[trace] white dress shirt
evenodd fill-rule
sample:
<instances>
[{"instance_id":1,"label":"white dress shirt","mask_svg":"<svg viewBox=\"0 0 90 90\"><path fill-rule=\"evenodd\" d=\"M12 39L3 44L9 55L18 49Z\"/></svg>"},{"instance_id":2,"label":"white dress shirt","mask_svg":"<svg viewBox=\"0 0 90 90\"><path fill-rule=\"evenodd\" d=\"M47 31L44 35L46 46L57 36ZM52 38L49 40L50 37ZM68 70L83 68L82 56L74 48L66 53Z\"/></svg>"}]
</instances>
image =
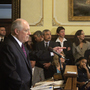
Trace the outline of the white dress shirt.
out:
<instances>
[{"instance_id":1,"label":"white dress shirt","mask_svg":"<svg viewBox=\"0 0 90 90\"><path fill-rule=\"evenodd\" d=\"M61 47L63 47L64 41L67 41L66 37L65 39L64 37L62 43L59 38L59 36L56 40L56 42L60 42Z\"/></svg>"},{"instance_id":2,"label":"white dress shirt","mask_svg":"<svg viewBox=\"0 0 90 90\"><path fill-rule=\"evenodd\" d=\"M22 42L19 41L16 37L12 35L19 45L21 48L22 46Z\"/></svg>"},{"instance_id":3,"label":"white dress shirt","mask_svg":"<svg viewBox=\"0 0 90 90\"><path fill-rule=\"evenodd\" d=\"M0 42L1 40L2 39L3 39L4 42L4 37L2 38L0 37Z\"/></svg>"}]
</instances>

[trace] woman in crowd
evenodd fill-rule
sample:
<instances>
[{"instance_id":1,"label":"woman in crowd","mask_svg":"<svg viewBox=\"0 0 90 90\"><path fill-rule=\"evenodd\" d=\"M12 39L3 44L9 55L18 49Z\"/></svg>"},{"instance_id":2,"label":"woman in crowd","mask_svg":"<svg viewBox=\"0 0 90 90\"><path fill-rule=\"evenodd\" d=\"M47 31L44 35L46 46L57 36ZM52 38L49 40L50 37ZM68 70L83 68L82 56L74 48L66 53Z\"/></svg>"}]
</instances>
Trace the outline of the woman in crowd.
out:
<instances>
[{"instance_id":1,"label":"woman in crowd","mask_svg":"<svg viewBox=\"0 0 90 90\"><path fill-rule=\"evenodd\" d=\"M61 70L60 69L62 69L64 71L64 68L65 68L65 59L61 57L60 59L59 59L59 56L56 55L54 55L52 65L55 66L55 72L54 73L61 73ZM60 54L61 56L65 56L63 52L61 52L61 54ZM60 68L60 61L61 61L61 68ZM59 60L61 60L59 61Z\"/></svg>"},{"instance_id":2,"label":"woman in crowd","mask_svg":"<svg viewBox=\"0 0 90 90\"><path fill-rule=\"evenodd\" d=\"M82 30L78 30L75 34L73 46L72 51L73 49L73 55L75 59L75 62L78 58L83 57L84 57L84 54L86 50L90 49L90 42L86 41L85 42L85 38L84 31Z\"/></svg>"},{"instance_id":3,"label":"woman in crowd","mask_svg":"<svg viewBox=\"0 0 90 90\"><path fill-rule=\"evenodd\" d=\"M61 76L64 72L65 68L65 59L61 57L59 59L59 56L55 54L53 58L52 65L49 67L51 71L51 75L49 76L53 77L55 73L61 73ZM63 52L61 52L60 55L65 56ZM61 69L60 66L60 60L61 62ZM62 73L61 71L62 68Z\"/></svg>"}]
</instances>

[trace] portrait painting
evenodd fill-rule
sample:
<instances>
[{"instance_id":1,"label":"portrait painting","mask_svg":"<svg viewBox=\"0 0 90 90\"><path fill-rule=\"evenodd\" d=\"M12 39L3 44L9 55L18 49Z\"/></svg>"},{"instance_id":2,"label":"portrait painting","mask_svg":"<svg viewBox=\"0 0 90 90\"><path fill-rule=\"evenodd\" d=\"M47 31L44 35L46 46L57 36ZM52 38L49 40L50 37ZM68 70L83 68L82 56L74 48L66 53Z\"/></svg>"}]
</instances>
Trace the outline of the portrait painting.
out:
<instances>
[{"instance_id":1,"label":"portrait painting","mask_svg":"<svg viewBox=\"0 0 90 90\"><path fill-rule=\"evenodd\" d=\"M79 20L77 21L82 20L90 20L90 0L69 0L69 9L68 7L69 11L68 14L69 12L68 16L69 14L69 20Z\"/></svg>"}]
</instances>

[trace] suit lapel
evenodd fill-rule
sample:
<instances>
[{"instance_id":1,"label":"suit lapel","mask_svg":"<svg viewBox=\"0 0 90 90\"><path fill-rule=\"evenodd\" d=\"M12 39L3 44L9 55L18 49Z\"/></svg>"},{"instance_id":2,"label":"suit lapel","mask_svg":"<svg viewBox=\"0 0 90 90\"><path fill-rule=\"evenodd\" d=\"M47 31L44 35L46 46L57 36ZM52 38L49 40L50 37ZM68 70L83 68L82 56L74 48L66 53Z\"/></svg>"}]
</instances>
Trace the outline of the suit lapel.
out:
<instances>
[{"instance_id":1,"label":"suit lapel","mask_svg":"<svg viewBox=\"0 0 90 90\"><path fill-rule=\"evenodd\" d=\"M54 45L54 42L50 41L49 43L49 47L52 47L53 49Z\"/></svg>"},{"instance_id":2,"label":"suit lapel","mask_svg":"<svg viewBox=\"0 0 90 90\"><path fill-rule=\"evenodd\" d=\"M22 48L20 48L19 44L17 42L13 37L13 36L10 35L9 37L12 41L16 47L23 57L27 65L30 69L31 70L30 64L29 63L23 52Z\"/></svg>"},{"instance_id":3,"label":"suit lapel","mask_svg":"<svg viewBox=\"0 0 90 90\"><path fill-rule=\"evenodd\" d=\"M45 51L46 48L44 44L44 40L42 43L43 50L44 49Z\"/></svg>"},{"instance_id":4,"label":"suit lapel","mask_svg":"<svg viewBox=\"0 0 90 90\"><path fill-rule=\"evenodd\" d=\"M56 42L58 45L58 46L62 47L61 46L60 42Z\"/></svg>"}]
</instances>

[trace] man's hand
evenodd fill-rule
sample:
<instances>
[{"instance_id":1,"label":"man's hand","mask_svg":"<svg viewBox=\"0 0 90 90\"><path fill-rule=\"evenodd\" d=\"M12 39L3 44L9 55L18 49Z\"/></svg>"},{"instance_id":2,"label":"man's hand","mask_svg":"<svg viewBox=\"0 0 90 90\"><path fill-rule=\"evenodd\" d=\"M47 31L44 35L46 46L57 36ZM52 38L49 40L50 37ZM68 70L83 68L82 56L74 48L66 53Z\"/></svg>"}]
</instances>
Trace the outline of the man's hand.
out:
<instances>
[{"instance_id":1,"label":"man's hand","mask_svg":"<svg viewBox=\"0 0 90 90\"><path fill-rule=\"evenodd\" d=\"M68 46L67 51L70 51L72 49L69 47Z\"/></svg>"},{"instance_id":2,"label":"man's hand","mask_svg":"<svg viewBox=\"0 0 90 90\"><path fill-rule=\"evenodd\" d=\"M60 53L64 50L62 49L66 49L66 47L62 47L56 46L58 47L54 47L53 50L54 50L58 53Z\"/></svg>"},{"instance_id":3,"label":"man's hand","mask_svg":"<svg viewBox=\"0 0 90 90\"><path fill-rule=\"evenodd\" d=\"M44 64L44 68L48 69L48 67L52 64L50 63L44 63L43 66Z\"/></svg>"}]
</instances>

